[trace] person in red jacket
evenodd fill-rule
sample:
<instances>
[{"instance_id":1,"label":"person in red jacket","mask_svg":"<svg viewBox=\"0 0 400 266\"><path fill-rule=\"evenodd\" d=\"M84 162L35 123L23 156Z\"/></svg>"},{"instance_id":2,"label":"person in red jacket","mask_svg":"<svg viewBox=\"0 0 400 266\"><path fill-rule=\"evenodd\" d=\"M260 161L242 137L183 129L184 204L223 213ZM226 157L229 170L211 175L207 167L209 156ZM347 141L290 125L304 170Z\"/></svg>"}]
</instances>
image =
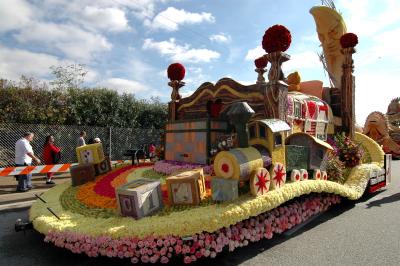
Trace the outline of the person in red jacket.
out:
<instances>
[{"instance_id":1,"label":"person in red jacket","mask_svg":"<svg viewBox=\"0 0 400 266\"><path fill-rule=\"evenodd\" d=\"M50 135L46 137L46 139L43 151L43 159L45 164L48 165L56 164L59 162L60 158L60 153L61 149L58 147L54 145L54 136ZM47 172L47 177L46 184L55 184L53 180L52 179L53 173L49 172L48 174Z\"/></svg>"}]
</instances>

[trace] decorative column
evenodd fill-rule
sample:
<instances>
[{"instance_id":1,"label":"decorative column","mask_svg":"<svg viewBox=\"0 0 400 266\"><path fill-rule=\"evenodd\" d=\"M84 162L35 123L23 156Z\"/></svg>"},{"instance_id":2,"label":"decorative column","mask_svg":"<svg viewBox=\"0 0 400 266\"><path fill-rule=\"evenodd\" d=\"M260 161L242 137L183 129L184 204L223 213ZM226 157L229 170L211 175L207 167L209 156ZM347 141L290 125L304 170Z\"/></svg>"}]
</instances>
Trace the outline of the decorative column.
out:
<instances>
[{"instance_id":1,"label":"decorative column","mask_svg":"<svg viewBox=\"0 0 400 266\"><path fill-rule=\"evenodd\" d=\"M179 89L185 85L184 81L174 80L172 82L171 80L168 84L172 89L171 98L171 102L169 102L169 120L171 121L175 121L177 117L177 109L179 105L179 100L181 99L181 95L179 93Z\"/></svg>"},{"instance_id":2,"label":"decorative column","mask_svg":"<svg viewBox=\"0 0 400 266\"><path fill-rule=\"evenodd\" d=\"M267 101L265 102L267 109L267 117L280 119L286 122L287 116L287 104L288 86L284 80L284 75L281 68L282 63L287 61L290 59L289 55L280 51L278 51L264 55L271 64L268 75L269 82L267 84L266 91L266 95Z\"/></svg>"},{"instance_id":3,"label":"decorative column","mask_svg":"<svg viewBox=\"0 0 400 266\"><path fill-rule=\"evenodd\" d=\"M256 67L255 72L259 73L258 74L257 80L256 84L262 85L266 85L265 79L264 76L263 76L266 71L266 69L265 69L268 63L268 61L263 55L262 57L255 59L255 61L254 62Z\"/></svg>"},{"instance_id":4,"label":"decorative column","mask_svg":"<svg viewBox=\"0 0 400 266\"><path fill-rule=\"evenodd\" d=\"M185 75L185 70L184 66L178 63L174 63L169 66L167 70L167 74L170 81L168 84L172 89L171 97L171 101L168 105L169 109L168 117L169 121L175 121L177 118L177 111L181 97L178 90L186 84L182 81Z\"/></svg>"},{"instance_id":5,"label":"decorative column","mask_svg":"<svg viewBox=\"0 0 400 266\"><path fill-rule=\"evenodd\" d=\"M265 97L264 104L265 116L268 118L274 118L286 121L287 115L287 103L288 85L286 84L284 75L281 68L282 64L290 59L290 56L284 52L289 48L291 41L291 35L289 30L285 27L281 25L274 25L266 30L262 42L262 47L267 53L264 57L271 65L268 75L268 82L264 93Z\"/></svg>"},{"instance_id":6,"label":"decorative column","mask_svg":"<svg viewBox=\"0 0 400 266\"><path fill-rule=\"evenodd\" d=\"M341 105L342 123L341 130L348 136L352 139L354 139L355 129L355 78L353 75L354 67L353 63L352 54L356 52L354 48L358 42L358 39L356 35L352 33L346 33L341 37L340 42L342 46L342 50L341 51L344 56L344 62L342 66L343 71L342 76L341 101Z\"/></svg>"}]
</instances>

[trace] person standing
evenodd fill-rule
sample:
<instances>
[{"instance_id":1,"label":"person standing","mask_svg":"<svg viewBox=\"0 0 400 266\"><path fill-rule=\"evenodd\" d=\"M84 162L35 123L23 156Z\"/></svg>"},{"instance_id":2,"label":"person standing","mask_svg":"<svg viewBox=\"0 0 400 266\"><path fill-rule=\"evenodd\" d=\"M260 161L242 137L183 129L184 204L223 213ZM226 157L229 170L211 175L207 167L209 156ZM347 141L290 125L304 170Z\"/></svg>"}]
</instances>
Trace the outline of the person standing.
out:
<instances>
[{"instance_id":1,"label":"person standing","mask_svg":"<svg viewBox=\"0 0 400 266\"><path fill-rule=\"evenodd\" d=\"M43 159L45 164L48 165L57 164L60 160L61 158L60 153L61 149L54 144L54 136L50 135L46 137L46 139L43 151ZM46 184L55 184L53 180L52 181L52 177L54 173L50 172L49 172L45 175L47 175Z\"/></svg>"},{"instance_id":2,"label":"person standing","mask_svg":"<svg viewBox=\"0 0 400 266\"><path fill-rule=\"evenodd\" d=\"M40 159L35 156L32 147L30 143L34 138L34 134L30 132L26 132L21 139L18 140L15 145L15 162L16 166L31 166L32 160L36 162L37 165L41 163ZM25 192L32 188L32 181L31 183L32 174L27 174L23 175L17 175L18 183L17 188L17 192Z\"/></svg>"},{"instance_id":3,"label":"person standing","mask_svg":"<svg viewBox=\"0 0 400 266\"><path fill-rule=\"evenodd\" d=\"M80 136L78 140L77 147L84 146L86 145L85 141L86 133L85 131L81 131L80 134Z\"/></svg>"}]
</instances>

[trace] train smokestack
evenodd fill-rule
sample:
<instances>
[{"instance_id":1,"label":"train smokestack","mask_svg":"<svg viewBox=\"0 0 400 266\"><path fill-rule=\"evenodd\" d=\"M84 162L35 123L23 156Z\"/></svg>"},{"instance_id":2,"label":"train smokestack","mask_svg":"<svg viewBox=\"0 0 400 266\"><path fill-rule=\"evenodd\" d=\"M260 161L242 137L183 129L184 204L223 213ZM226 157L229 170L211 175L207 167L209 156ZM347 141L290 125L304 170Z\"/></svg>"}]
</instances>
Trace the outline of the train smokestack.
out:
<instances>
[{"instance_id":1,"label":"train smokestack","mask_svg":"<svg viewBox=\"0 0 400 266\"><path fill-rule=\"evenodd\" d=\"M232 104L226 114L228 116L230 123L234 125L235 127L238 139L238 144L240 148L245 148L249 146L249 137L247 123L253 115L255 113L253 109L249 106L247 102L238 102L233 104Z\"/></svg>"}]
</instances>

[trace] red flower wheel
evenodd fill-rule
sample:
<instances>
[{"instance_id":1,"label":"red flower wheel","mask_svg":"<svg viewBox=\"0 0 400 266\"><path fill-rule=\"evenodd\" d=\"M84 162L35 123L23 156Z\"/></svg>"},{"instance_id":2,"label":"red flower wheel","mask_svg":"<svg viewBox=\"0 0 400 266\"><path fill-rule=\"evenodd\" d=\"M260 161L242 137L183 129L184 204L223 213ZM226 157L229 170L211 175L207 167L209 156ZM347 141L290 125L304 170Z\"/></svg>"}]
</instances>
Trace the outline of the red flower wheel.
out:
<instances>
[{"instance_id":1,"label":"red flower wheel","mask_svg":"<svg viewBox=\"0 0 400 266\"><path fill-rule=\"evenodd\" d=\"M321 180L322 179L322 175L320 169L315 169L313 173L313 179L317 180Z\"/></svg>"},{"instance_id":2,"label":"red flower wheel","mask_svg":"<svg viewBox=\"0 0 400 266\"><path fill-rule=\"evenodd\" d=\"M308 180L308 171L306 169L302 169L300 170L301 180Z\"/></svg>"},{"instance_id":3,"label":"red flower wheel","mask_svg":"<svg viewBox=\"0 0 400 266\"><path fill-rule=\"evenodd\" d=\"M274 166L272 175L272 179L271 184L273 189L278 189L284 185L286 181L286 171L285 166L281 163L275 163Z\"/></svg>"},{"instance_id":4,"label":"red flower wheel","mask_svg":"<svg viewBox=\"0 0 400 266\"><path fill-rule=\"evenodd\" d=\"M291 181L294 182L299 182L301 179L301 174L299 170L295 169L293 171L292 169L291 176Z\"/></svg>"},{"instance_id":5,"label":"red flower wheel","mask_svg":"<svg viewBox=\"0 0 400 266\"><path fill-rule=\"evenodd\" d=\"M326 171L321 171L321 174L322 178L320 179L324 180L328 180L328 176Z\"/></svg>"},{"instance_id":6,"label":"red flower wheel","mask_svg":"<svg viewBox=\"0 0 400 266\"><path fill-rule=\"evenodd\" d=\"M250 181L250 187L251 193L255 196L262 195L268 192L270 187L270 175L267 169L263 168L257 168L254 174L251 176Z\"/></svg>"}]
</instances>

